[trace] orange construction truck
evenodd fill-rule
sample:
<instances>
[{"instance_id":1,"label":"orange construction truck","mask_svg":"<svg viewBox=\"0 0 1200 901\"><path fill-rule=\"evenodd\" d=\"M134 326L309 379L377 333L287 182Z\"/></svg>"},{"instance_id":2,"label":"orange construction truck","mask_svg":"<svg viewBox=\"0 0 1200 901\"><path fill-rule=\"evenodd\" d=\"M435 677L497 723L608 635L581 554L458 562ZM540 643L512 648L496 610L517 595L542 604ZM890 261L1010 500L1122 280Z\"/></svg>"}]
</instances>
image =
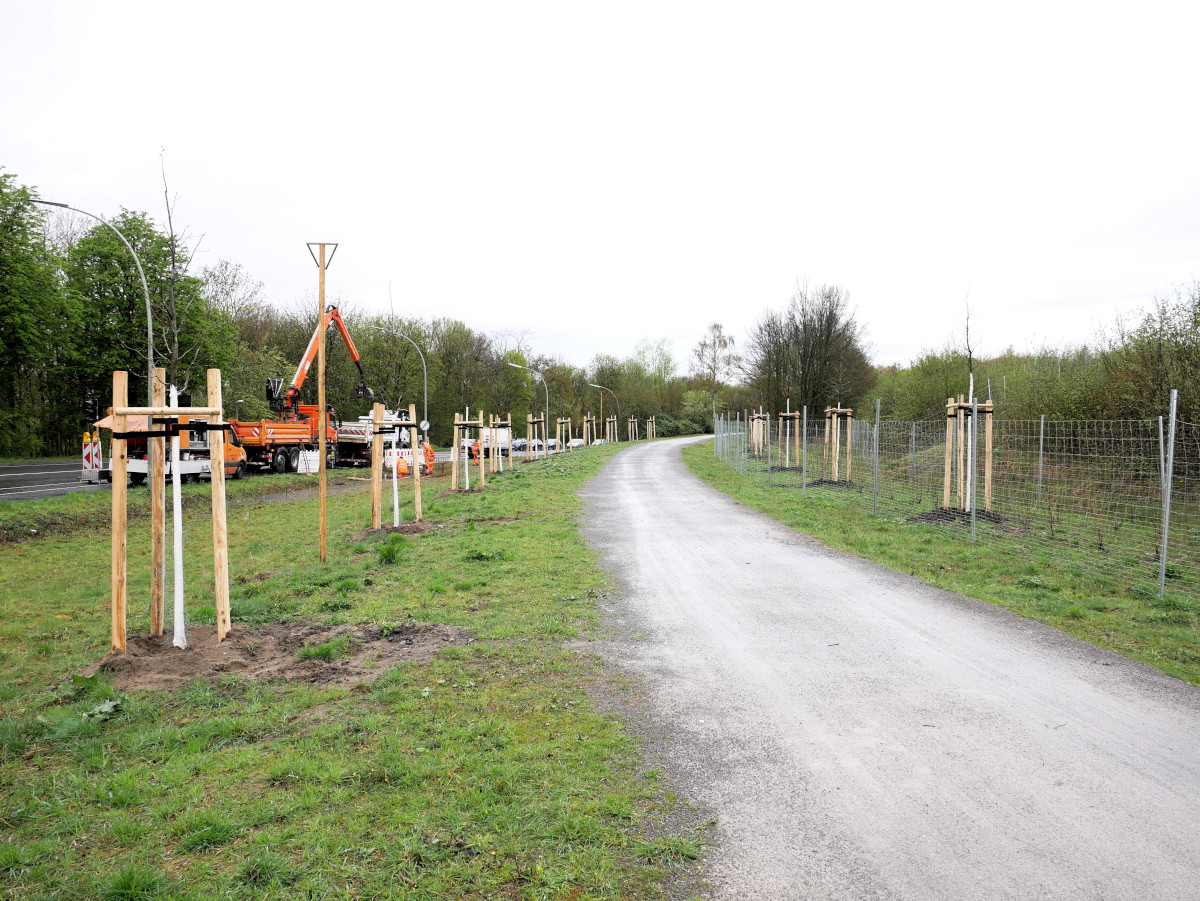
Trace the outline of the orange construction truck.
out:
<instances>
[{"instance_id":1,"label":"orange construction truck","mask_svg":"<svg viewBox=\"0 0 1200 901\"><path fill-rule=\"evenodd\" d=\"M279 414L279 419L253 422L230 421L233 433L245 450L247 464L279 473L299 470L301 452L319 449L319 409L317 405L299 403L300 392L310 368L316 357L320 340L325 331L336 325L359 371L360 381L352 396L373 400L374 394L366 385L365 372L359 355L336 306L330 305L326 310L313 335L286 393L282 393L283 378L267 379L266 398L271 410ZM333 466L337 458L337 426L340 422L335 410L327 405L327 428L326 432L327 466Z\"/></svg>"}]
</instances>

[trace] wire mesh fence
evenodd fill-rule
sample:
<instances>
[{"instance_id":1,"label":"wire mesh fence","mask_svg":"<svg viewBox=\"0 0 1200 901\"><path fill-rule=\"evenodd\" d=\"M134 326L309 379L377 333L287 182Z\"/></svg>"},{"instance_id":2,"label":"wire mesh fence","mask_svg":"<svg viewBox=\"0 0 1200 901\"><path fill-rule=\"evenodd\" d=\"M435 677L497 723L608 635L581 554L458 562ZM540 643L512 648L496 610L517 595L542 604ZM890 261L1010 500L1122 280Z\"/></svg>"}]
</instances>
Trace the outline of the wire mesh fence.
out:
<instances>
[{"instance_id":1,"label":"wire mesh fence","mask_svg":"<svg viewBox=\"0 0 1200 901\"><path fill-rule=\"evenodd\" d=\"M1032 560L1051 556L1108 588L1161 595L1166 591L1200 592L1200 424L1168 420L1127 421L1001 420L979 406L941 421L905 422L827 417L824 412L720 418L715 423L717 457L760 484L860 506L890 519L934 526L973 542L1012 541L1027 546Z\"/></svg>"}]
</instances>

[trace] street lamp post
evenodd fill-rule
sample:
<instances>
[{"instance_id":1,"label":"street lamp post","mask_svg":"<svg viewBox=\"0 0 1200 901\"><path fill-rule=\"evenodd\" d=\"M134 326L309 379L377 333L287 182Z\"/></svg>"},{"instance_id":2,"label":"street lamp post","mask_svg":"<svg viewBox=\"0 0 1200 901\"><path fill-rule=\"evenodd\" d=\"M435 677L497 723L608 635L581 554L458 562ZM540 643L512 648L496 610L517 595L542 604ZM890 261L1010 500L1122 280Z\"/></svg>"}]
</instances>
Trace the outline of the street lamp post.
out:
<instances>
[{"instance_id":1,"label":"street lamp post","mask_svg":"<svg viewBox=\"0 0 1200 901\"><path fill-rule=\"evenodd\" d=\"M614 398L618 412L618 426L616 438L619 443L619 435L620 411L619 402L615 393L610 389L604 386L593 383L588 383L589 387L594 387L610 393ZM602 395L601 398L601 417L603 421L602 404Z\"/></svg>"},{"instance_id":2,"label":"street lamp post","mask_svg":"<svg viewBox=\"0 0 1200 901\"><path fill-rule=\"evenodd\" d=\"M543 429L544 440L543 442L544 452L543 456L548 458L548 435L549 407L548 386L544 377L541 373L529 367L511 362L508 362L509 367L524 369L536 375L542 381L545 390L546 398L545 415Z\"/></svg>"},{"instance_id":3,"label":"street lamp post","mask_svg":"<svg viewBox=\"0 0 1200 901\"><path fill-rule=\"evenodd\" d=\"M397 337L405 338L417 351L422 363L424 382L424 393L423 422L428 422L428 391L427 368L424 356L420 348L413 339L405 334L398 332L394 332L379 326L369 326L369 328Z\"/></svg>"},{"instance_id":4,"label":"street lamp post","mask_svg":"<svg viewBox=\"0 0 1200 901\"><path fill-rule=\"evenodd\" d=\"M34 197L33 202L40 204L66 209L92 218L102 223L114 232L128 250L133 258L142 284L146 308L147 320L148 364L148 405L153 407L154 362L152 316L151 303L146 278L139 258L128 241L120 231L103 217L71 206L65 203L55 202Z\"/></svg>"}]
</instances>

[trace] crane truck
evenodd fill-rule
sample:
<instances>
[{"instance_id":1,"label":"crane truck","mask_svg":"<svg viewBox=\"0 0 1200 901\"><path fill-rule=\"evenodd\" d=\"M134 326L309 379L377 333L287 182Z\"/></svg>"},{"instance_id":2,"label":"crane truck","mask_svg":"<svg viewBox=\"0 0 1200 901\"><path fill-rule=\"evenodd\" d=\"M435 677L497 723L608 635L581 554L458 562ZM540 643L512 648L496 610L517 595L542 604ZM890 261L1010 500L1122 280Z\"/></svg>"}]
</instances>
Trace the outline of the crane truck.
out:
<instances>
[{"instance_id":1,"label":"crane truck","mask_svg":"<svg viewBox=\"0 0 1200 901\"><path fill-rule=\"evenodd\" d=\"M283 392L283 378L267 378L266 396L270 409L279 415L277 419L246 422L230 419L231 429L245 451L247 465L280 473L298 470L301 452L319 448L320 427L319 405L299 403L301 390L316 356L321 338L328 329L336 325L358 370L360 379L353 393L354 398L374 400L374 393L367 387L365 372L360 356L336 306L330 304L317 326L289 387ZM334 409L327 405L326 446L329 466L337 460L337 425L340 421Z\"/></svg>"}]
</instances>

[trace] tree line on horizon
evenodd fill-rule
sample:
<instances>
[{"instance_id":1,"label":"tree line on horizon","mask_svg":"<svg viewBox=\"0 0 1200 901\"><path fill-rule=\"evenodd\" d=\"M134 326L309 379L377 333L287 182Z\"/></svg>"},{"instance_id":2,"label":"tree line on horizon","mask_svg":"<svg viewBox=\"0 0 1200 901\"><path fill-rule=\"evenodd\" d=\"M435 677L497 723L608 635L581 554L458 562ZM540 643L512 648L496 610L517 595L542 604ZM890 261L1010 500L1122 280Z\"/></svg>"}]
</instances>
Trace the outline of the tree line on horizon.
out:
<instances>
[{"instance_id":1,"label":"tree line on horizon","mask_svg":"<svg viewBox=\"0 0 1200 901\"><path fill-rule=\"evenodd\" d=\"M449 443L454 413L468 408L512 415L519 434L527 413L540 414L546 405L543 384L510 362L544 373L552 418L619 413L622 435L628 418L655 416L660 437L711 431L713 416L726 412L851 406L870 416L878 397L884 419L938 420L948 397L965 394L972 373L981 399L990 395L1004 418L1148 419L1165 413L1170 387L1180 389L1179 415L1194 422L1200 414L1200 282L1155 300L1132 322L1119 321L1093 344L977 358L965 329L962 339L922 353L907 366L871 364L865 324L859 322L844 288L800 285L782 308L766 310L739 343L718 323L711 323L691 353L688 376L679 376L667 341L644 341L626 358L600 353L584 368L532 347L527 331L481 332L456 319L367 314L348 302L340 306L377 398L392 408L411 403L425 416L423 367L411 340L422 349L428 371L428 411L434 443ZM113 369L129 370L131 399L146 397L147 316L140 278L129 252L108 227L92 221L45 213L12 174L0 172L0 457L31 457L75 453L83 426L81 402L91 396L108 406ZM138 252L151 296L156 365L167 368L169 382L201 399L206 368L223 370L226 417L247 420L272 418L265 396L266 379L282 377L288 385L315 329L314 310L274 302L239 262L222 261L193 273L189 235L175 232L170 203L163 226L144 213L125 210L110 220ZM370 403L351 397L359 376L340 337L331 334L327 352L327 400L346 421L368 412ZM315 404L316 378L307 379L301 401Z\"/></svg>"},{"instance_id":2,"label":"tree line on horizon","mask_svg":"<svg viewBox=\"0 0 1200 901\"><path fill-rule=\"evenodd\" d=\"M100 222L46 211L33 202L37 192L18 183L14 174L0 172L0 457L35 457L76 453L84 429L83 401L95 397L102 412L111 402L112 371L129 371L131 400L137 404L147 397L148 342L145 294L134 259L116 234ZM693 379L678 376L667 341L644 341L627 357L599 353L585 368L533 347L527 332L484 333L453 317L427 318L368 313L335 296L327 301L338 306L367 372L368 385L390 409L415 403L419 418L426 415L425 376L432 441L450 443L454 414L469 409L512 416L517 433L523 436L526 414L543 414L548 389L550 419L570 417L577 431L583 415L619 415L621 436L628 418L656 417L657 434L663 437L712 430L706 392L693 388ZM170 203L162 225L145 213L124 210L108 220L137 252L149 291L155 365L167 369L167 381L202 402L206 368L221 369L226 417L249 421L274 418L266 398L266 379L281 378L289 385L316 327L316 311L307 303L277 304L239 262L223 260L193 271L194 243L188 234L175 232ZM326 400L344 421L370 412L370 402L352 398L359 376L350 354L335 330L327 340ZM301 403L316 403L315 370L303 385ZM539 371L543 382L510 362Z\"/></svg>"}]
</instances>

